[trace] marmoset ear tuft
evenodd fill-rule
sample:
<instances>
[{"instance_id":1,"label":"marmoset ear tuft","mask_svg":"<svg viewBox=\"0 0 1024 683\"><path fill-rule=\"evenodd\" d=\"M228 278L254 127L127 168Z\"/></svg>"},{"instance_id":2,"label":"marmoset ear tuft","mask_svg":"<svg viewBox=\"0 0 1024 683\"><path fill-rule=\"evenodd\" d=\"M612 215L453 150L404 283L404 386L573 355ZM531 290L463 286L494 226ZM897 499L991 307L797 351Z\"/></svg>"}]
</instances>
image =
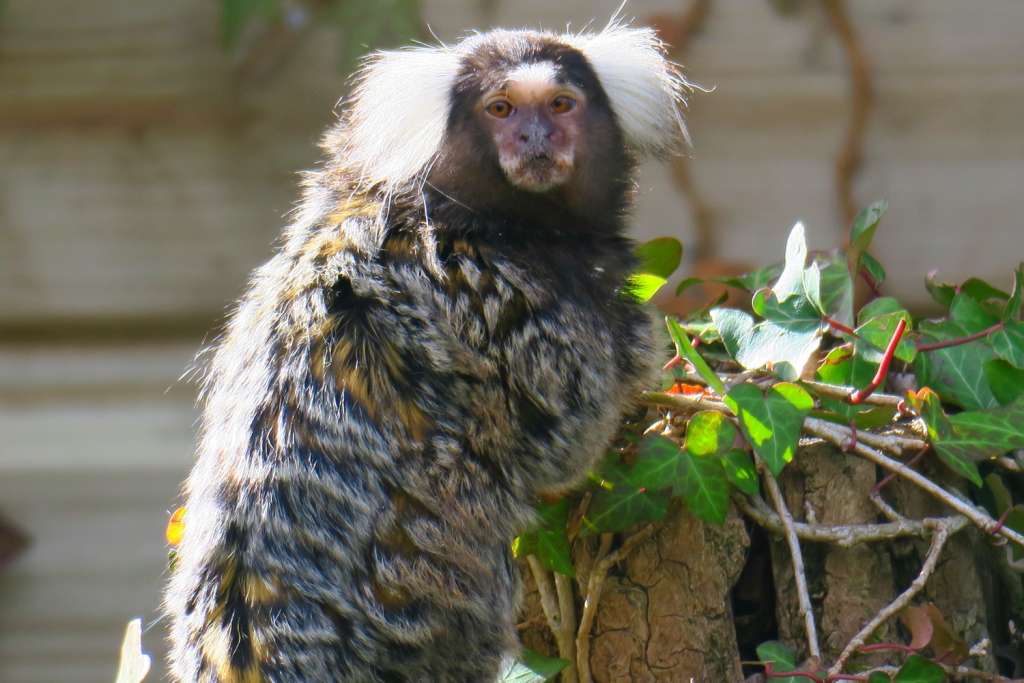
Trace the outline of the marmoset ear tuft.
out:
<instances>
[{"instance_id":1,"label":"marmoset ear tuft","mask_svg":"<svg viewBox=\"0 0 1024 683\"><path fill-rule=\"evenodd\" d=\"M627 144L637 153L657 155L677 151L689 142L681 111L685 103L685 95L694 88L681 74L678 66L667 58L665 46L652 28L631 28L615 19L599 33L565 34L563 40L580 51L590 63L609 98L612 109L623 131Z\"/></svg>"}]
</instances>

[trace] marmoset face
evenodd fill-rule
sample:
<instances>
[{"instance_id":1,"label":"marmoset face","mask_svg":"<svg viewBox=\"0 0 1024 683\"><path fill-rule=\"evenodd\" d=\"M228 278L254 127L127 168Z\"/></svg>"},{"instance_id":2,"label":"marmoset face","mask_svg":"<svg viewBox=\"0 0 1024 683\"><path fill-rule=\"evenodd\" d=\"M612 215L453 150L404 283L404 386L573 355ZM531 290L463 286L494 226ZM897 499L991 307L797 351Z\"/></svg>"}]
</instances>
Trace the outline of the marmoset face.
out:
<instances>
[{"instance_id":1,"label":"marmoset face","mask_svg":"<svg viewBox=\"0 0 1024 683\"><path fill-rule=\"evenodd\" d=\"M575 172L577 147L583 131L588 103L586 95L579 87L561 81L554 64L549 61L522 64L512 70L500 87L485 92L478 104L478 115L483 126L491 134L502 171L513 186L531 192L545 192L567 183Z\"/></svg>"}]
</instances>

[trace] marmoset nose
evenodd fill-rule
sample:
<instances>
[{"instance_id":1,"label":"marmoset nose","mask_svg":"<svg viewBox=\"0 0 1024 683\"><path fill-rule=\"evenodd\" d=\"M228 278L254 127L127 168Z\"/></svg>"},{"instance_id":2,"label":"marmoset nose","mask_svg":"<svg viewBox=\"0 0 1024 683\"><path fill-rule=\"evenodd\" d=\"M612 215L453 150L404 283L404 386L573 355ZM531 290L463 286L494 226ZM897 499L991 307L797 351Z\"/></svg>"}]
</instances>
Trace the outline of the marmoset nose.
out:
<instances>
[{"instance_id":1,"label":"marmoset nose","mask_svg":"<svg viewBox=\"0 0 1024 683\"><path fill-rule=\"evenodd\" d=\"M518 139L526 152L531 152L545 150L549 145L551 139L555 132L555 128L550 122L543 120L540 116L534 115L524 122L519 131Z\"/></svg>"}]
</instances>

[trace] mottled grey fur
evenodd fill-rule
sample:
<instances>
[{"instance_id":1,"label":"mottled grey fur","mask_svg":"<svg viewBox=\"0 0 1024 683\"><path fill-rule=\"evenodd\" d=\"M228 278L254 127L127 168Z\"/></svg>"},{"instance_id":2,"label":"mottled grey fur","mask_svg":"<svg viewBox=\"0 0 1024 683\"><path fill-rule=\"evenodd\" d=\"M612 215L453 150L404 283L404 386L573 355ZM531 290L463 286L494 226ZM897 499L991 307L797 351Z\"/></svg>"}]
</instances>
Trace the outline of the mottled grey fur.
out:
<instances>
[{"instance_id":1,"label":"mottled grey fur","mask_svg":"<svg viewBox=\"0 0 1024 683\"><path fill-rule=\"evenodd\" d=\"M427 171L397 188L365 183L366 174L346 159L349 117L325 140L328 161L307 183L302 209L274 258L257 270L215 353L206 384L199 459L186 485L185 532L165 602L172 621L172 678L184 682L430 681L475 682L494 680L503 655L515 651L516 575L508 542L530 525L538 494L560 491L580 480L607 445L636 390L650 374L649 317L619 291L631 264L631 244L621 234L633 165L631 153L609 109L602 145L616 148L594 159L615 159L622 167L604 175L588 169L594 182L608 182L610 215L596 217L549 199L551 220L535 218L549 211L518 194L494 201L454 198L423 183ZM505 34L488 49L525 59L536 48L570 50L549 34ZM448 146L461 141L450 124Z\"/></svg>"}]
</instances>

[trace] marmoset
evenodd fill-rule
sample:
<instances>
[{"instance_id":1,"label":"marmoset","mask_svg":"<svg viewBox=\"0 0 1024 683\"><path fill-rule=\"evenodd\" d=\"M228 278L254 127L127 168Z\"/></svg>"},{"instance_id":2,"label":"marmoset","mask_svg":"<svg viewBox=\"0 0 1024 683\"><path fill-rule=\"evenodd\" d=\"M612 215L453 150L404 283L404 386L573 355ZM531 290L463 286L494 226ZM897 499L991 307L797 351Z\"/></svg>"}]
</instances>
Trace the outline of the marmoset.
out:
<instances>
[{"instance_id":1,"label":"marmoset","mask_svg":"<svg viewBox=\"0 0 1024 683\"><path fill-rule=\"evenodd\" d=\"M301 204L274 257L256 270L214 353L205 383L198 460L185 485L186 526L164 601L172 623L171 678L187 682L487 682L497 678L503 657L516 651L517 579L509 542L531 524L537 499L578 483L607 446L633 396L650 375L653 342L649 315L622 290L634 260L624 218L633 198L637 160L686 144L680 110L688 85L651 30L613 23L600 32L576 34L500 30L474 34L455 44L374 53L363 64L338 123L324 136L325 163L306 176Z\"/></svg>"}]
</instances>

